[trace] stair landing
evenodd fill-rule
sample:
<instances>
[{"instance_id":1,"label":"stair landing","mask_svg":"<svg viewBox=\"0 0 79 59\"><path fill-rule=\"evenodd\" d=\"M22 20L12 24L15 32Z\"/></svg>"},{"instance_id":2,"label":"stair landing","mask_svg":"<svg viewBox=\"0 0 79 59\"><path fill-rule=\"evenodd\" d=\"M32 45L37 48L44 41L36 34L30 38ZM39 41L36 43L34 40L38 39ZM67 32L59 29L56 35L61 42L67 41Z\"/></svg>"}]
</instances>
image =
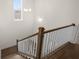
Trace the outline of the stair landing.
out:
<instances>
[{"instance_id":1,"label":"stair landing","mask_svg":"<svg viewBox=\"0 0 79 59\"><path fill-rule=\"evenodd\" d=\"M53 55L52 55L45 59L79 59L79 44L72 44L68 46L59 51Z\"/></svg>"},{"instance_id":2,"label":"stair landing","mask_svg":"<svg viewBox=\"0 0 79 59\"><path fill-rule=\"evenodd\" d=\"M26 58L21 56L17 54L12 54L10 55L9 55L5 57L1 58L4 59L26 59Z\"/></svg>"}]
</instances>

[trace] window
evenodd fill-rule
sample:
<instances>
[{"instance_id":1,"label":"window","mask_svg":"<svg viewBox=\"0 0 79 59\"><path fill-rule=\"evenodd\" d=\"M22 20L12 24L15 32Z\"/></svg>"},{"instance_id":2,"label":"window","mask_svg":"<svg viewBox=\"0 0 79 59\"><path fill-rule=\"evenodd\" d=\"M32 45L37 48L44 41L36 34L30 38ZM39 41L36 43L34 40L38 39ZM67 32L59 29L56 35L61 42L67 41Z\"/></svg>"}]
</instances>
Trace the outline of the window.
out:
<instances>
[{"instance_id":1,"label":"window","mask_svg":"<svg viewBox=\"0 0 79 59\"><path fill-rule=\"evenodd\" d=\"M22 0L13 0L13 4L14 16L14 20L17 21L21 21L23 19L22 14Z\"/></svg>"}]
</instances>

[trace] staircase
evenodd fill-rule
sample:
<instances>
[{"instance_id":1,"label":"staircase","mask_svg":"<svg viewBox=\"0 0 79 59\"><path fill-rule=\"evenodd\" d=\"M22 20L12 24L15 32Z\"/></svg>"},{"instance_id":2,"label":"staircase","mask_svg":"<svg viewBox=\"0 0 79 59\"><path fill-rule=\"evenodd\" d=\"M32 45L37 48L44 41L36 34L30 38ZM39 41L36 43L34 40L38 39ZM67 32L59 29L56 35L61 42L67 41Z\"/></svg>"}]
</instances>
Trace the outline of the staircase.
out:
<instances>
[{"instance_id":1,"label":"staircase","mask_svg":"<svg viewBox=\"0 0 79 59\"><path fill-rule=\"evenodd\" d=\"M56 29L46 30L42 27L40 27L38 33L36 33L20 40L17 40L17 49L19 56L25 57L27 59L79 59L79 55L78 57L79 53L79 44L76 44L79 42L77 42L79 35L78 37L79 33L78 35L78 30L79 26L75 26L75 24L70 24L72 25L69 25L57 28Z\"/></svg>"}]
</instances>

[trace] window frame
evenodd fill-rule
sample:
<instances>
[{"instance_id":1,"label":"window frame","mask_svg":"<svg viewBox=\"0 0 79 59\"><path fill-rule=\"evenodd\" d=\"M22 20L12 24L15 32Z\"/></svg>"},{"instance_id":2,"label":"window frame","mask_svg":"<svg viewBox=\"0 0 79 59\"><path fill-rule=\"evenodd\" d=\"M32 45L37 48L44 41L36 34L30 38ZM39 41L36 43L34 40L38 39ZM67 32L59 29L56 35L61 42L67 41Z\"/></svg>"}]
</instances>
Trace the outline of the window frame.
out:
<instances>
[{"instance_id":1,"label":"window frame","mask_svg":"<svg viewBox=\"0 0 79 59\"><path fill-rule=\"evenodd\" d=\"M20 16L18 16L17 20L16 18L15 11L18 11L14 9L14 0L12 1L13 3L13 14L14 18L13 16L15 22L16 21L23 21L23 0L21 0L21 9L19 10L20 12ZM19 19L19 17L20 17L20 18Z\"/></svg>"}]
</instances>

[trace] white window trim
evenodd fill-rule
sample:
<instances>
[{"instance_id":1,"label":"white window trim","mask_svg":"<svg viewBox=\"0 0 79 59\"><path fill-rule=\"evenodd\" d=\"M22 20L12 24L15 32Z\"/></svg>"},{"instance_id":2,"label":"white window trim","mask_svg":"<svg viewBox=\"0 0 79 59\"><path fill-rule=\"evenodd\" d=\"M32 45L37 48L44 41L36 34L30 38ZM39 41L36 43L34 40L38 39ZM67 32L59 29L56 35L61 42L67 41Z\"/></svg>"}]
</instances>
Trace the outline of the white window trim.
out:
<instances>
[{"instance_id":1,"label":"white window trim","mask_svg":"<svg viewBox=\"0 0 79 59\"><path fill-rule=\"evenodd\" d=\"M14 14L13 13L14 17L14 21L23 21L23 0L21 0L21 19L16 19ZM14 13L14 10L13 11Z\"/></svg>"}]
</instances>

